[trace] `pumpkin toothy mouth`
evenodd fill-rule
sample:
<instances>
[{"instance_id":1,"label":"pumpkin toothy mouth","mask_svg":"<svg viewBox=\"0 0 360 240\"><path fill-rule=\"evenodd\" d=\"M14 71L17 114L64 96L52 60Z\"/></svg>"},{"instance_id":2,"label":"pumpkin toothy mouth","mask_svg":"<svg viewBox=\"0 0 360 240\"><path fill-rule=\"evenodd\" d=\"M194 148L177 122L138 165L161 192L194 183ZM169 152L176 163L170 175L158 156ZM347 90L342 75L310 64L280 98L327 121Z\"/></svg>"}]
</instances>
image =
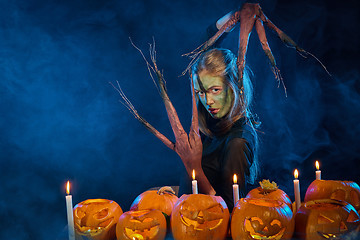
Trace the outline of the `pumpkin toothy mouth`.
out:
<instances>
[{"instance_id":1,"label":"pumpkin toothy mouth","mask_svg":"<svg viewBox=\"0 0 360 240\"><path fill-rule=\"evenodd\" d=\"M160 224L156 219L148 218L141 219L139 218L135 218L130 220L130 226L126 227L125 226L124 232L126 236L130 239L140 240L147 239L151 239L155 237L158 233L160 229Z\"/></svg>"},{"instance_id":2,"label":"pumpkin toothy mouth","mask_svg":"<svg viewBox=\"0 0 360 240\"><path fill-rule=\"evenodd\" d=\"M280 224L281 224L278 220L273 221L269 227L263 227L261 231L255 229L254 226L256 226L257 220L261 220L256 217L252 217L254 218L246 218L244 224L245 229L248 233L252 239L261 240L280 240L283 236L285 232L285 228L280 228Z\"/></svg>"},{"instance_id":3,"label":"pumpkin toothy mouth","mask_svg":"<svg viewBox=\"0 0 360 240\"><path fill-rule=\"evenodd\" d=\"M78 225L78 233L81 235L87 236L91 236L94 237L94 236L102 234L105 229L113 222L113 218L111 218L99 224L99 226L97 227L82 226Z\"/></svg>"},{"instance_id":4,"label":"pumpkin toothy mouth","mask_svg":"<svg viewBox=\"0 0 360 240\"><path fill-rule=\"evenodd\" d=\"M223 212L221 208L220 209L219 204L215 204L215 205L209 207L209 208L202 210L197 210L193 211L186 209L181 209L180 212L180 218L183 224L188 227L192 228L195 230L202 231L206 229L207 230L212 230L218 227L222 224L223 220Z\"/></svg>"},{"instance_id":5,"label":"pumpkin toothy mouth","mask_svg":"<svg viewBox=\"0 0 360 240\"><path fill-rule=\"evenodd\" d=\"M103 232L104 228L102 227L79 227L79 231L78 233L85 236L92 236L99 235Z\"/></svg>"}]
</instances>

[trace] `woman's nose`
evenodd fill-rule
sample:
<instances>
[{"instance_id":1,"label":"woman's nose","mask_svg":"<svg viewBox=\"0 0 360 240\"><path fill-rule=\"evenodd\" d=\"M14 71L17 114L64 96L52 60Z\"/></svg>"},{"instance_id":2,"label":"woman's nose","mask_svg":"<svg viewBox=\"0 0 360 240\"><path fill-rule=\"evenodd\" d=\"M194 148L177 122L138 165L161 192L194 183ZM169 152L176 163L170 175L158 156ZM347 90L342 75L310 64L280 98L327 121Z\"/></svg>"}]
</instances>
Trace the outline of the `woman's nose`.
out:
<instances>
[{"instance_id":1,"label":"woman's nose","mask_svg":"<svg viewBox=\"0 0 360 240\"><path fill-rule=\"evenodd\" d=\"M206 103L209 107L210 106L215 103L214 102L214 101L210 94L206 94Z\"/></svg>"}]
</instances>

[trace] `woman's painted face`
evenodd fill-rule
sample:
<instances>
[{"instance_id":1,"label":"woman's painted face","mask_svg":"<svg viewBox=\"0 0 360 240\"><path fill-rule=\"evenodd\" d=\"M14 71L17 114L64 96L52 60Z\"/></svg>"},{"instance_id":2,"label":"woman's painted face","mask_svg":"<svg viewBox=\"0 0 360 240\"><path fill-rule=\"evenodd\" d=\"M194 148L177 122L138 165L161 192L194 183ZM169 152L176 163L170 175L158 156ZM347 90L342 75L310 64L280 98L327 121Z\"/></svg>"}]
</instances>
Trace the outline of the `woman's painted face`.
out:
<instances>
[{"instance_id":1,"label":"woman's painted face","mask_svg":"<svg viewBox=\"0 0 360 240\"><path fill-rule=\"evenodd\" d=\"M194 86L195 92L198 96L200 101L213 118L218 119L223 117L230 111L232 104L233 94L231 90L225 83L225 78L221 76L210 75L207 71L201 71L198 76L199 76L198 81L194 81Z\"/></svg>"}]
</instances>

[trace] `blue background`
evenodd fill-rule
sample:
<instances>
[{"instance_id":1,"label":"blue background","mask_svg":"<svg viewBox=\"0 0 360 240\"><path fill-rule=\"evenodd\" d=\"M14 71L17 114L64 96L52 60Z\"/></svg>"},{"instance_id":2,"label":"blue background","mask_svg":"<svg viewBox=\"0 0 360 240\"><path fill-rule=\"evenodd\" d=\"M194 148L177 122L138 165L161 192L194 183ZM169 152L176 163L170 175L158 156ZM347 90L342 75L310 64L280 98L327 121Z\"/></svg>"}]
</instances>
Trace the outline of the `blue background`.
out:
<instances>
[{"instance_id":1,"label":"blue background","mask_svg":"<svg viewBox=\"0 0 360 240\"><path fill-rule=\"evenodd\" d=\"M191 102L188 76L179 77L189 61L183 54L195 49L201 42L206 27L220 17L239 6L242 1L225 1L105 0L18 0L10 1L0 0L0 13L0 160L0 239L55 239L66 227L65 182L71 180L74 205L88 198L105 198L116 200L126 212L134 198L149 187L178 184L182 163L178 156L167 148L138 122L119 101L120 97L109 83L119 81L124 91L142 116L169 138L174 139L162 102L150 78L141 55L131 45L128 37L147 54L149 45L155 39L159 67L163 69L170 97L175 105L185 129L189 129L191 114ZM317 56L327 67L332 75L331 78L313 58L305 59L283 44L272 31L267 31L269 43L276 58L287 88L287 98L282 87L278 87L255 32L251 35L247 57L247 62L254 73L255 97L254 109L262 120L260 162L262 171L260 177L276 181L293 199L292 171L299 168L302 196L315 176L314 161L320 160L323 179L353 180L359 183L360 137L359 119L360 115L359 48L359 7L356 0L334 3L325 0L259 1L267 16L302 47ZM226 38L223 46L236 51L238 28Z\"/></svg>"}]
</instances>

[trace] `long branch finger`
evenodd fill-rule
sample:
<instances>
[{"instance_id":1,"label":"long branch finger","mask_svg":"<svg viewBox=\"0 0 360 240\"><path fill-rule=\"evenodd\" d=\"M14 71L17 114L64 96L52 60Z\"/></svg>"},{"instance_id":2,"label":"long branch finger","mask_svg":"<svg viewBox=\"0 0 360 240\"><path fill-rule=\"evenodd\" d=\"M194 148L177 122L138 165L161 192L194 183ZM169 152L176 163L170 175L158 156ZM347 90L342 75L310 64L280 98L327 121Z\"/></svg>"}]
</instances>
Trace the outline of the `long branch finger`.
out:
<instances>
[{"instance_id":1,"label":"long branch finger","mask_svg":"<svg viewBox=\"0 0 360 240\"><path fill-rule=\"evenodd\" d=\"M259 13L258 16L264 23L267 27L276 32L279 38L286 44L291 47L293 47L299 52L307 53L306 52L306 51L297 45L295 41L294 41L287 35L274 24L272 23L270 19L268 19L266 15L263 13L261 9L259 9Z\"/></svg>"},{"instance_id":2,"label":"long branch finger","mask_svg":"<svg viewBox=\"0 0 360 240\"><path fill-rule=\"evenodd\" d=\"M258 18L255 23L255 27L260 41L262 47L266 55L269 59L272 66L274 67L276 66L276 62L274 57L269 46L266 35L264 27L261 19Z\"/></svg>"},{"instance_id":3,"label":"long branch finger","mask_svg":"<svg viewBox=\"0 0 360 240\"><path fill-rule=\"evenodd\" d=\"M191 147L195 147L197 140L198 142L200 137L199 130L198 115L198 111L196 101L196 96L193 83L193 79L192 76L190 76L191 80L191 84L192 102L192 120L189 135L189 139L190 145Z\"/></svg>"},{"instance_id":4,"label":"long branch finger","mask_svg":"<svg viewBox=\"0 0 360 240\"><path fill-rule=\"evenodd\" d=\"M276 32L279 38L288 46L295 48L298 53L303 56L302 54L309 55L315 59L316 61L320 63L320 64L328 74L330 76L331 76L324 64L314 55L312 53L308 52L300 47L299 48L298 44L294 41L286 34L272 23L262 11L260 7L258 17L264 22L267 27Z\"/></svg>"},{"instance_id":5,"label":"long branch finger","mask_svg":"<svg viewBox=\"0 0 360 240\"><path fill-rule=\"evenodd\" d=\"M122 90L120 86L119 82L117 82L117 87L113 85L114 84L110 82L110 83L115 90L117 91L123 100L125 102L121 102L133 115L137 120L141 123L152 133L159 139L168 147L173 150L174 150L175 146L176 145L172 142L162 134L149 123L141 116L139 114L133 105L130 101L126 96Z\"/></svg>"},{"instance_id":6,"label":"long branch finger","mask_svg":"<svg viewBox=\"0 0 360 240\"><path fill-rule=\"evenodd\" d=\"M244 69L245 67L245 58L247 50L248 45L248 41L253 27L256 19L255 7L254 4L244 4L243 8L240 11L240 27L239 46L237 63L238 69L239 79L242 83Z\"/></svg>"},{"instance_id":7,"label":"long branch finger","mask_svg":"<svg viewBox=\"0 0 360 240\"><path fill-rule=\"evenodd\" d=\"M192 103L192 118L191 129L196 131L198 134L199 130L198 115L198 110L196 100L196 94L194 89L194 85L192 76L190 76L191 80L190 82L191 84Z\"/></svg>"},{"instance_id":8,"label":"long branch finger","mask_svg":"<svg viewBox=\"0 0 360 240\"><path fill-rule=\"evenodd\" d=\"M280 73L280 70L277 68L275 59L272 53L269 45L267 39L264 27L261 19L259 18L257 18L255 23L255 27L260 41L263 49L270 62L272 66L272 70L275 76L275 78L278 82L278 86L281 83L284 88L285 92L286 96L287 95L286 90L286 88L282 77Z\"/></svg>"},{"instance_id":9,"label":"long branch finger","mask_svg":"<svg viewBox=\"0 0 360 240\"><path fill-rule=\"evenodd\" d=\"M177 113L167 93L166 87L165 85L165 81L160 71L157 67L156 62L156 60L153 54L156 52L152 51L151 52L152 56L151 57L156 76L157 76L160 92L162 98L165 106L170 123L176 140L177 139L181 136L181 135L186 134L180 121Z\"/></svg>"}]
</instances>

